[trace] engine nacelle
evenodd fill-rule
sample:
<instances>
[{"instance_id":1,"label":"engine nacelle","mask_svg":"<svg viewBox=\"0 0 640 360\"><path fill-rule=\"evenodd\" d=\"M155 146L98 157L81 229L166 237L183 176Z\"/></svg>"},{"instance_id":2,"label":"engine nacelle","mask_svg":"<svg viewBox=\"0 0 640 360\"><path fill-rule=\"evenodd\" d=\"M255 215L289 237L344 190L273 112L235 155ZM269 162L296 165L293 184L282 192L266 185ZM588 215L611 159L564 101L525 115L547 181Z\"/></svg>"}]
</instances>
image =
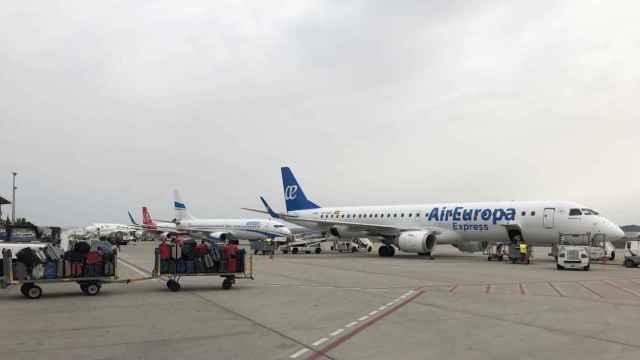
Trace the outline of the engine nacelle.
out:
<instances>
[{"instance_id":1,"label":"engine nacelle","mask_svg":"<svg viewBox=\"0 0 640 360\"><path fill-rule=\"evenodd\" d=\"M398 236L395 241L396 245L402 252L425 253L431 252L437 241L437 237L432 231L405 231Z\"/></svg>"}]
</instances>

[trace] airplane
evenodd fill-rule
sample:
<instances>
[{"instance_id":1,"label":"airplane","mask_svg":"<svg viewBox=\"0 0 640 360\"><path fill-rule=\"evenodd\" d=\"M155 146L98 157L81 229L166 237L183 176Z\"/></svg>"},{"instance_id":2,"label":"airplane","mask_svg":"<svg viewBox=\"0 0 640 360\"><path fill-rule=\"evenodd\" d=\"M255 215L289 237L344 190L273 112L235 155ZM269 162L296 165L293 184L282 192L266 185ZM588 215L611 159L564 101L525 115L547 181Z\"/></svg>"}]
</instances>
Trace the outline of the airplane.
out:
<instances>
[{"instance_id":1,"label":"airplane","mask_svg":"<svg viewBox=\"0 0 640 360\"><path fill-rule=\"evenodd\" d=\"M400 251L430 256L436 244L450 244L464 252L482 251L490 241L515 242L519 238L531 245L548 245L557 241L561 233L603 235L610 241L623 237L624 233L618 226L595 211L577 203L564 201L525 201L427 204L408 205L330 207L322 207L308 199L289 167L282 167L281 171L286 208L286 213L276 212L260 197L267 211L244 208L246 210L269 214L271 217L343 238L365 238L381 241L383 245L379 247L378 254L382 257L394 256L396 246Z\"/></svg>"},{"instance_id":2,"label":"airplane","mask_svg":"<svg viewBox=\"0 0 640 360\"><path fill-rule=\"evenodd\" d=\"M128 213L133 226L141 230L158 235L160 235L160 239L167 239L173 235L179 234L176 228L176 224L174 222L164 221L157 220L152 218L148 209L145 205L142 208L142 217L143 221L142 225L138 224L133 217L130 212Z\"/></svg>"},{"instance_id":3,"label":"airplane","mask_svg":"<svg viewBox=\"0 0 640 360\"><path fill-rule=\"evenodd\" d=\"M85 232L98 233L101 235L107 235L119 232L124 233L128 233L138 231L139 229L133 226L121 224L109 223L95 223L88 226L84 227Z\"/></svg>"},{"instance_id":4,"label":"airplane","mask_svg":"<svg viewBox=\"0 0 640 360\"><path fill-rule=\"evenodd\" d=\"M230 239L259 240L283 238L289 238L292 234L291 230L280 222L269 219L198 219L192 216L187 209L185 202L182 200L178 190L174 190L174 197L175 199L174 204L176 223L178 231L205 233L210 238L217 239L223 241Z\"/></svg>"}]
</instances>

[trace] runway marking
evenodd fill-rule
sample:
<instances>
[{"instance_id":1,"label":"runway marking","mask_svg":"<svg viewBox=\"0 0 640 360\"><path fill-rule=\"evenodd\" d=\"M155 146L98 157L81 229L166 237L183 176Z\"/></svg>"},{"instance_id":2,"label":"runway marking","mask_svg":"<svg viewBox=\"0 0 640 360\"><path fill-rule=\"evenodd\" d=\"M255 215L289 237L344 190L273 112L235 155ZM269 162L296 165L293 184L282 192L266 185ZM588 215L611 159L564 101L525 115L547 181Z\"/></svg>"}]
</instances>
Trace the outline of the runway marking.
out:
<instances>
[{"instance_id":1,"label":"runway marking","mask_svg":"<svg viewBox=\"0 0 640 360\"><path fill-rule=\"evenodd\" d=\"M378 310L381 311L385 310L387 307L386 305L379 307Z\"/></svg>"},{"instance_id":2,"label":"runway marking","mask_svg":"<svg viewBox=\"0 0 640 360\"><path fill-rule=\"evenodd\" d=\"M453 293L458 287L457 283L456 285L455 285L449 289L449 293Z\"/></svg>"},{"instance_id":3,"label":"runway marking","mask_svg":"<svg viewBox=\"0 0 640 360\"><path fill-rule=\"evenodd\" d=\"M120 256L118 259L121 263L131 270L145 277L151 276L151 273L138 268L138 267L131 264L126 260ZM159 279L154 279L152 280L156 281Z\"/></svg>"},{"instance_id":4,"label":"runway marking","mask_svg":"<svg viewBox=\"0 0 640 360\"><path fill-rule=\"evenodd\" d=\"M555 286L552 284L554 283L548 282L549 286L555 291L556 291L557 294L562 297L566 297L566 295L562 292Z\"/></svg>"},{"instance_id":5,"label":"runway marking","mask_svg":"<svg viewBox=\"0 0 640 360\"><path fill-rule=\"evenodd\" d=\"M358 321L363 321L369 318L369 316L367 315L364 316L358 319Z\"/></svg>"},{"instance_id":6,"label":"runway marking","mask_svg":"<svg viewBox=\"0 0 640 360\"><path fill-rule=\"evenodd\" d=\"M329 334L333 337L336 336L341 333L345 331L345 330L346 329L343 328L339 329Z\"/></svg>"},{"instance_id":7,"label":"runway marking","mask_svg":"<svg viewBox=\"0 0 640 360\"><path fill-rule=\"evenodd\" d=\"M318 340L315 342L311 344L314 346L318 346L326 342L327 340L328 342L328 338L323 338Z\"/></svg>"},{"instance_id":8,"label":"runway marking","mask_svg":"<svg viewBox=\"0 0 640 360\"><path fill-rule=\"evenodd\" d=\"M528 293L526 288L524 284L523 283L519 283L519 285L520 291L523 296L526 296Z\"/></svg>"},{"instance_id":9,"label":"runway marking","mask_svg":"<svg viewBox=\"0 0 640 360\"><path fill-rule=\"evenodd\" d=\"M423 289L406 294L404 295L410 294L410 297L404 296L405 299L388 310L375 317L371 317L368 321L362 322L355 328L353 330L338 338L321 349L312 353L308 359L313 360L317 359L321 357L326 357L328 352L338 347L359 333L365 330L373 325L411 302L423 294L426 290ZM366 319L370 316L366 316L359 319ZM404 297L401 295L397 300Z\"/></svg>"},{"instance_id":10,"label":"runway marking","mask_svg":"<svg viewBox=\"0 0 640 360\"><path fill-rule=\"evenodd\" d=\"M354 321L350 323L345 326L346 328L350 328L354 326L359 322L356 321Z\"/></svg>"},{"instance_id":11,"label":"runway marking","mask_svg":"<svg viewBox=\"0 0 640 360\"><path fill-rule=\"evenodd\" d=\"M377 310L375 310L371 312L367 315L372 316L378 313L379 311Z\"/></svg>"},{"instance_id":12,"label":"runway marking","mask_svg":"<svg viewBox=\"0 0 640 360\"><path fill-rule=\"evenodd\" d=\"M290 358L294 358L294 359L304 354L309 351L311 351L307 348L303 348L290 356Z\"/></svg>"},{"instance_id":13,"label":"runway marking","mask_svg":"<svg viewBox=\"0 0 640 360\"><path fill-rule=\"evenodd\" d=\"M488 294L490 293L492 289L492 285L490 284L489 284L486 286L485 293Z\"/></svg>"},{"instance_id":14,"label":"runway marking","mask_svg":"<svg viewBox=\"0 0 640 360\"><path fill-rule=\"evenodd\" d=\"M604 282L620 290L637 297L640 297L640 293L617 284L609 280L604 280Z\"/></svg>"},{"instance_id":15,"label":"runway marking","mask_svg":"<svg viewBox=\"0 0 640 360\"><path fill-rule=\"evenodd\" d=\"M600 294L598 293L594 290L590 288L581 282L577 282L578 284L593 294L600 298L605 298Z\"/></svg>"}]
</instances>

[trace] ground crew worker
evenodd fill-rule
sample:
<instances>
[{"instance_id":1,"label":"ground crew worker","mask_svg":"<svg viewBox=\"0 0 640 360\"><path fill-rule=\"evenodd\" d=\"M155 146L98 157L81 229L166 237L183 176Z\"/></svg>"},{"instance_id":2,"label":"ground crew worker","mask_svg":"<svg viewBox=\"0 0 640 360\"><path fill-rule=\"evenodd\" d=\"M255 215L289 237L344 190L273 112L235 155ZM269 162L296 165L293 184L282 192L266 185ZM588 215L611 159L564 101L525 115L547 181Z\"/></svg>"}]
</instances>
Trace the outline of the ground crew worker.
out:
<instances>
[{"instance_id":1,"label":"ground crew worker","mask_svg":"<svg viewBox=\"0 0 640 360\"><path fill-rule=\"evenodd\" d=\"M526 264L526 260L528 252L528 245L523 241L525 240L521 240L519 246L521 261Z\"/></svg>"},{"instance_id":2,"label":"ground crew worker","mask_svg":"<svg viewBox=\"0 0 640 360\"><path fill-rule=\"evenodd\" d=\"M274 252L273 249L272 240L271 238L267 238L265 242L268 250L270 259L273 259Z\"/></svg>"}]
</instances>

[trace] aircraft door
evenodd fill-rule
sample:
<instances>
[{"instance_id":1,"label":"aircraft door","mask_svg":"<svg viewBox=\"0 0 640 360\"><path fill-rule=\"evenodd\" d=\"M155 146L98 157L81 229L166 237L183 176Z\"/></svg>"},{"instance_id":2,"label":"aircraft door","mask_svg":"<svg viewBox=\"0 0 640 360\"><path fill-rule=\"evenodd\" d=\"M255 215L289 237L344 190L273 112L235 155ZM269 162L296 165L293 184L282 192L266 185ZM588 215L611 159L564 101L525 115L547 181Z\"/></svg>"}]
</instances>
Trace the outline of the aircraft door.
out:
<instances>
[{"instance_id":1,"label":"aircraft door","mask_svg":"<svg viewBox=\"0 0 640 360\"><path fill-rule=\"evenodd\" d=\"M547 229L552 229L554 226L555 208L545 208L543 214L543 227Z\"/></svg>"}]
</instances>

